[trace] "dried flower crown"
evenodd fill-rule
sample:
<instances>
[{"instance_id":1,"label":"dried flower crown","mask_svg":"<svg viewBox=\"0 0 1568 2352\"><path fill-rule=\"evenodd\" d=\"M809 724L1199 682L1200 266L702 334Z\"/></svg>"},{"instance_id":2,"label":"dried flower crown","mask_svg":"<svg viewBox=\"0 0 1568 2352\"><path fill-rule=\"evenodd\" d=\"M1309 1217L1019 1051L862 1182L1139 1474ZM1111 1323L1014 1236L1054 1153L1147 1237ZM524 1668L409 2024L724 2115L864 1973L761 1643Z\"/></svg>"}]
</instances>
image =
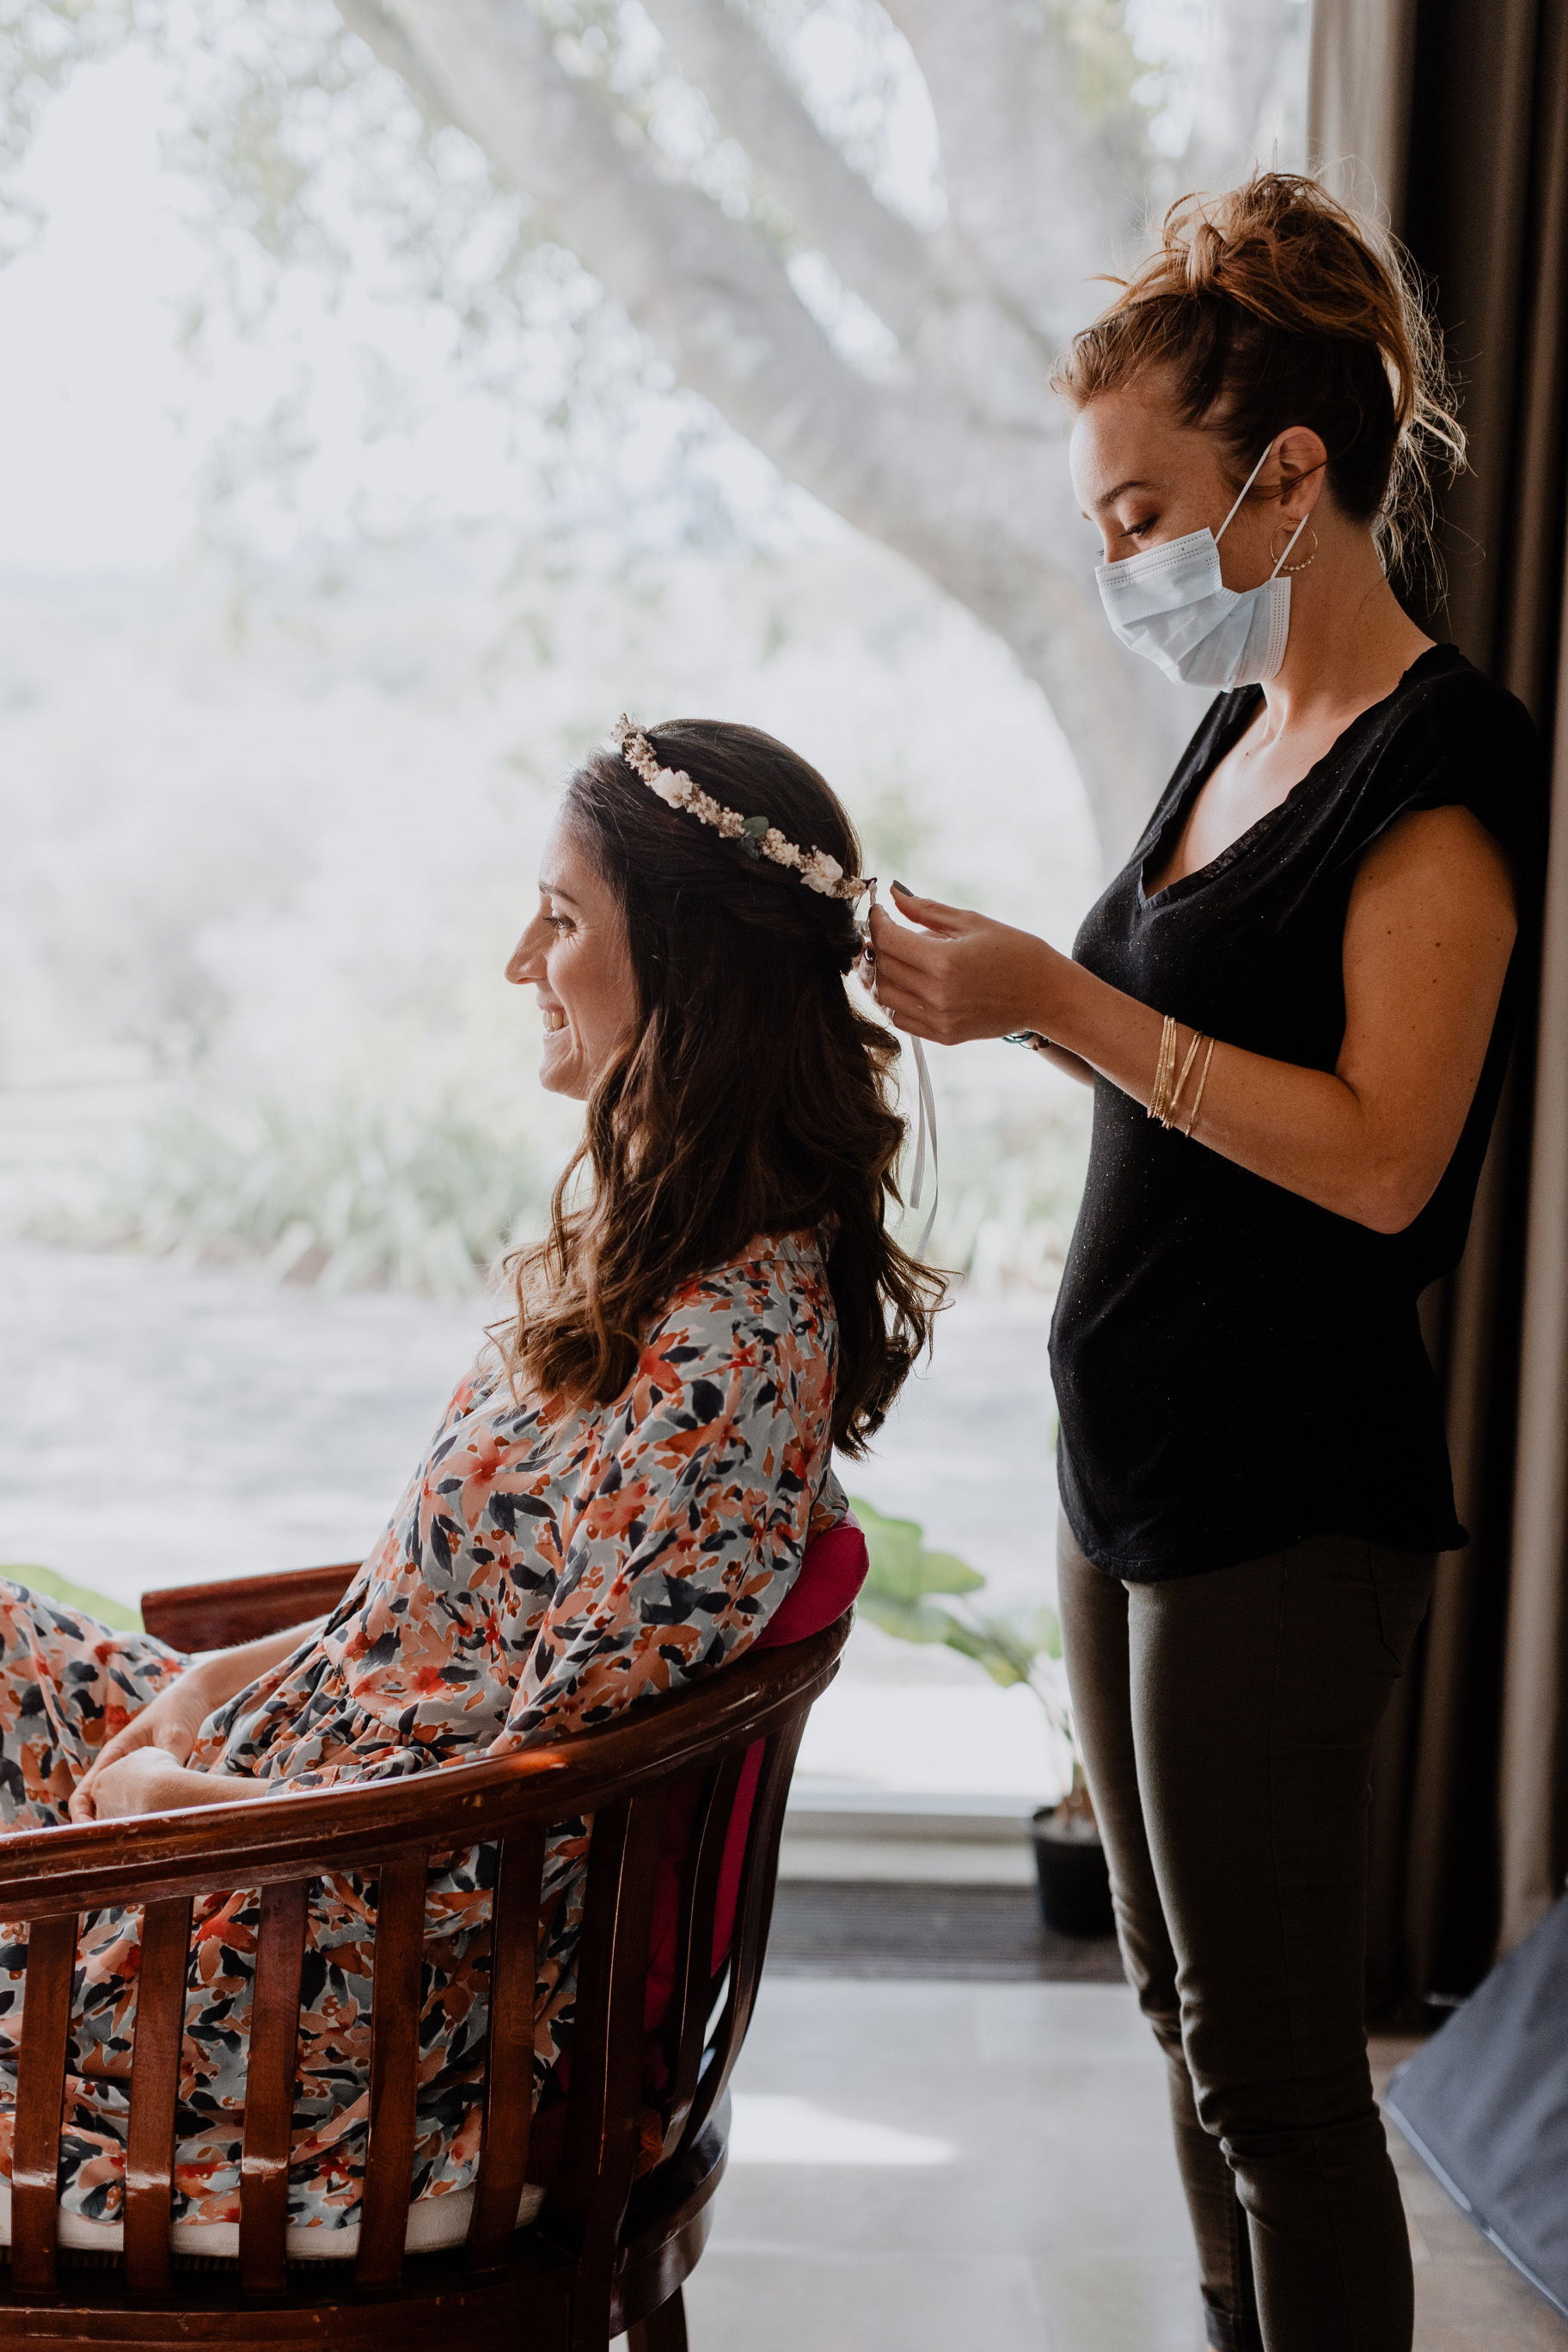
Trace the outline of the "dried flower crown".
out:
<instances>
[{"instance_id":1,"label":"dried flower crown","mask_svg":"<svg viewBox=\"0 0 1568 2352\"><path fill-rule=\"evenodd\" d=\"M700 789L686 772L662 766L647 735L623 714L612 731L617 751L646 785L671 808L683 810L737 843L752 858L765 859L798 872L805 886L822 895L854 902L871 887L868 879L846 877L839 862L821 849L802 850L763 815L745 816L722 805Z\"/></svg>"}]
</instances>

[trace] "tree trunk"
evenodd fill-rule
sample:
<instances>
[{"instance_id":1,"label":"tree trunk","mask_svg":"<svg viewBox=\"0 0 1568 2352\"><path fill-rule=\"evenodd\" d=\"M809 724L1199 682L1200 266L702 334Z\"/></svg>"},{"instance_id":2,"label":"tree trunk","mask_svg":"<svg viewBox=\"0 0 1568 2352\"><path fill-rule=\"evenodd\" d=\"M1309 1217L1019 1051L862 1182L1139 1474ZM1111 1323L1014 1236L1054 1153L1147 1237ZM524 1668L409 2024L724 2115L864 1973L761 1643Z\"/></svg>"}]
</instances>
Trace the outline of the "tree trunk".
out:
<instances>
[{"instance_id":1,"label":"tree trunk","mask_svg":"<svg viewBox=\"0 0 1568 2352\"><path fill-rule=\"evenodd\" d=\"M864 215L853 224L853 242L879 284L920 249L916 290L927 311L887 381L873 381L846 363L798 299L775 246L679 180L617 121L587 81L562 68L548 27L522 0L339 0L342 14L421 99L468 130L502 176L520 186L679 374L785 474L860 530L906 557L996 632L1044 692L1077 761L1108 867L1121 861L1154 800L1184 717L1109 635L1093 585L1093 536L1076 514L1067 478L1063 421L1048 391L1050 347L1017 301L994 292L959 226L926 253L916 233L889 216L883 238ZM780 75L742 70L748 60L726 58L724 84L737 108L799 108ZM781 117L766 151L775 178L809 164L813 129ZM731 17L724 37L752 37ZM883 310L898 309L896 287L882 293ZM701 15L688 2L677 26Z\"/></svg>"}]
</instances>

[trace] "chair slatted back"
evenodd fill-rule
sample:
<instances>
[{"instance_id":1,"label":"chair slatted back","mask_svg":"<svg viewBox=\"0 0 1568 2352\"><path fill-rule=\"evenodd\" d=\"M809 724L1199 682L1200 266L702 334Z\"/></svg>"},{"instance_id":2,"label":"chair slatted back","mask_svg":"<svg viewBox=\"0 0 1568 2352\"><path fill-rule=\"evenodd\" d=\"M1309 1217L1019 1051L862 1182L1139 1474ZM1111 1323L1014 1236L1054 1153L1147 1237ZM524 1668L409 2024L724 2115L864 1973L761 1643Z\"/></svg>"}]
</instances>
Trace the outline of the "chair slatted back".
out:
<instances>
[{"instance_id":1,"label":"chair slatted back","mask_svg":"<svg viewBox=\"0 0 1568 2352\"><path fill-rule=\"evenodd\" d=\"M570 2056L570 2095L561 2160L540 2216L540 2228L579 2268L585 2285L573 2317L589 2344L607 2343L615 2246L631 2189L638 2151L643 2043L643 2007L661 1834L668 1780L641 1795L601 1808L595 1815Z\"/></svg>"},{"instance_id":2,"label":"chair slatted back","mask_svg":"<svg viewBox=\"0 0 1568 2352\"><path fill-rule=\"evenodd\" d=\"M725 2092L750 2021L765 1956L787 1795L805 1722L805 1711L765 1741L742 1877L724 2005L702 2057L700 2075L679 2145L688 2147L700 2131Z\"/></svg>"},{"instance_id":3,"label":"chair slatted back","mask_svg":"<svg viewBox=\"0 0 1568 2352\"><path fill-rule=\"evenodd\" d=\"M521 2199L531 2171L537 1965L546 1836L554 1824L593 1816L563 2122L532 2239L570 2278L570 2344L601 2348L607 2341L626 2208L647 2163L643 2141L649 2083L658 2081L664 2168L692 2144L722 2092L750 2016L763 1958L788 1780L808 1706L835 1672L846 1623L807 1641L746 1657L689 1691L552 1747L402 1779L178 1813L19 1833L0 1843L0 1916L29 1923L14 2152L11 2297L51 2294L58 2286L57 2178L79 1916L104 1906L142 1906L142 1947L130 2084L123 2256L125 2294L140 2307L169 2300L175 2287L170 2240L177 2107L193 1905L199 1896L259 1889L240 2181L238 2296L299 2294L287 2251L289 2176L303 1969L312 1883L346 1869L376 1885L367 2135L354 2286L360 2293L395 2296L404 2272L416 2147L427 1876L432 1858L478 1845L494 1846L487 2054L474 2198L466 2244L451 2257L468 2275L492 2273L512 2257ZM675 1990L655 2053L643 2018L668 1805L677 1790L698 1793L679 1881ZM234 1623L254 1631L263 1597L244 1591L234 1618L222 1617L216 1587L182 1613L180 1594L149 1597L148 1628L184 1648ZM714 1967L721 1862L750 1752L762 1752L728 1963ZM306 1579L268 1579L277 1622L294 1622ZM330 1605L332 1570L306 1572L318 1604ZM707 2032L726 1973L729 1984L713 2032Z\"/></svg>"},{"instance_id":4,"label":"chair slatted back","mask_svg":"<svg viewBox=\"0 0 1568 2352\"><path fill-rule=\"evenodd\" d=\"M41 1920L29 1927L14 2138L12 2219L14 2282L33 2290L52 2291L56 2282L56 2206L58 2152L78 1925L75 1914Z\"/></svg>"},{"instance_id":5,"label":"chair slatted back","mask_svg":"<svg viewBox=\"0 0 1568 2352\"><path fill-rule=\"evenodd\" d=\"M281 2294L287 2278L284 2254L302 1972L309 1910L309 1881L298 1879L262 1889L253 1987L240 2189L239 2262L243 2291L250 2294Z\"/></svg>"},{"instance_id":6,"label":"chair slatted back","mask_svg":"<svg viewBox=\"0 0 1568 2352\"><path fill-rule=\"evenodd\" d=\"M719 1885L731 1821L745 1768L745 1756L734 1752L710 1769L704 1780L684 1860L678 1916L677 1998L672 2013L673 2063L671 2067L665 2154L671 2157L685 2144L722 1967L715 1967L713 1946Z\"/></svg>"},{"instance_id":7,"label":"chair slatted back","mask_svg":"<svg viewBox=\"0 0 1568 2352\"><path fill-rule=\"evenodd\" d=\"M367 2142L362 2192L361 2236L354 2277L361 2288L395 2285L401 2273L413 2179L419 2049L420 1987L424 1951L426 1854L417 1853L383 1864L380 1874L373 1950L372 2047Z\"/></svg>"},{"instance_id":8,"label":"chair slatted back","mask_svg":"<svg viewBox=\"0 0 1568 2352\"><path fill-rule=\"evenodd\" d=\"M543 1827L531 1824L500 1842L492 1906L491 1995L482 2131L473 2210L467 2242L469 2263L478 2270L500 2263L513 2236L527 2173L531 2145L534 2059L534 1999L545 1840Z\"/></svg>"},{"instance_id":9,"label":"chair slatted back","mask_svg":"<svg viewBox=\"0 0 1568 2352\"><path fill-rule=\"evenodd\" d=\"M184 2022L185 1984L193 1912L191 1897L178 1895L144 1906L132 2051L132 2095L128 2127L125 2180L124 2256L128 2284L133 2294L153 2296L167 2293L171 2284L170 2222L177 2103Z\"/></svg>"}]
</instances>

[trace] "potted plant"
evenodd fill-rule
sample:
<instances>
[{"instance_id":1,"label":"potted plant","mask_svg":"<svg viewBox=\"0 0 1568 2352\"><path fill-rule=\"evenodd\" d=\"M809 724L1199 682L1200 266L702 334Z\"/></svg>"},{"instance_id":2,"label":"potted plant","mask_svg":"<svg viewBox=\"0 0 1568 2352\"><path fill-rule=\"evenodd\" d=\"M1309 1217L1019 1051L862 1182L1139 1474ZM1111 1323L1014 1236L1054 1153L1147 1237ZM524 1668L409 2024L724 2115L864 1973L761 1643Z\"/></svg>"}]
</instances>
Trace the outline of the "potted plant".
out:
<instances>
[{"instance_id":1,"label":"potted plant","mask_svg":"<svg viewBox=\"0 0 1568 2352\"><path fill-rule=\"evenodd\" d=\"M1071 1759L1071 1786L1058 1803L1036 1811L1031 1823L1042 1920L1057 1932L1079 1936L1107 1936L1114 1931L1108 1871L1060 1669L1062 1653L1059 1620L1048 1606L1025 1617L982 1612L969 1597L984 1590L984 1579L954 1555L926 1549L918 1523L889 1517L858 1499L851 1506L866 1537L871 1566L858 1604L872 1622L900 1639L944 1644L971 1659L1003 1687L1020 1685L1032 1693Z\"/></svg>"}]
</instances>

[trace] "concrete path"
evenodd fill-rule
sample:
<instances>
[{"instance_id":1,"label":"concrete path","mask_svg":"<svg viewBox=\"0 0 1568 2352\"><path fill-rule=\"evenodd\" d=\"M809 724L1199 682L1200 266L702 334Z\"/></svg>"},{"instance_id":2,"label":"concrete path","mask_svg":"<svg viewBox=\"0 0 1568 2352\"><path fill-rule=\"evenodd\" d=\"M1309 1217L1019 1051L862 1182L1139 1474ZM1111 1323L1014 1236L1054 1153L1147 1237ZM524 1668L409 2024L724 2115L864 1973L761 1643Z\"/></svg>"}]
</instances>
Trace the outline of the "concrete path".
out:
<instances>
[{"instance_id":1,"label":"concrete path","mask_svg":"<svg viewBox=\"0 0 1568 2352\"><path fill-rule=\"evenodd\" d=\"M1199 2352L1203 2339L1185 2215L1170 2147L1162 2063L1125 1988L1086 1985L900 1984L767 1979L737 2077L732 2166L719 2193L714 2237L688 2292L692 2352ZM1568 2352L1568 2328L1468 2222L1394 2134L1391 2137L1410 2220L1417 2289L1416 2352Z\"/></svg>"}]
</instances>

